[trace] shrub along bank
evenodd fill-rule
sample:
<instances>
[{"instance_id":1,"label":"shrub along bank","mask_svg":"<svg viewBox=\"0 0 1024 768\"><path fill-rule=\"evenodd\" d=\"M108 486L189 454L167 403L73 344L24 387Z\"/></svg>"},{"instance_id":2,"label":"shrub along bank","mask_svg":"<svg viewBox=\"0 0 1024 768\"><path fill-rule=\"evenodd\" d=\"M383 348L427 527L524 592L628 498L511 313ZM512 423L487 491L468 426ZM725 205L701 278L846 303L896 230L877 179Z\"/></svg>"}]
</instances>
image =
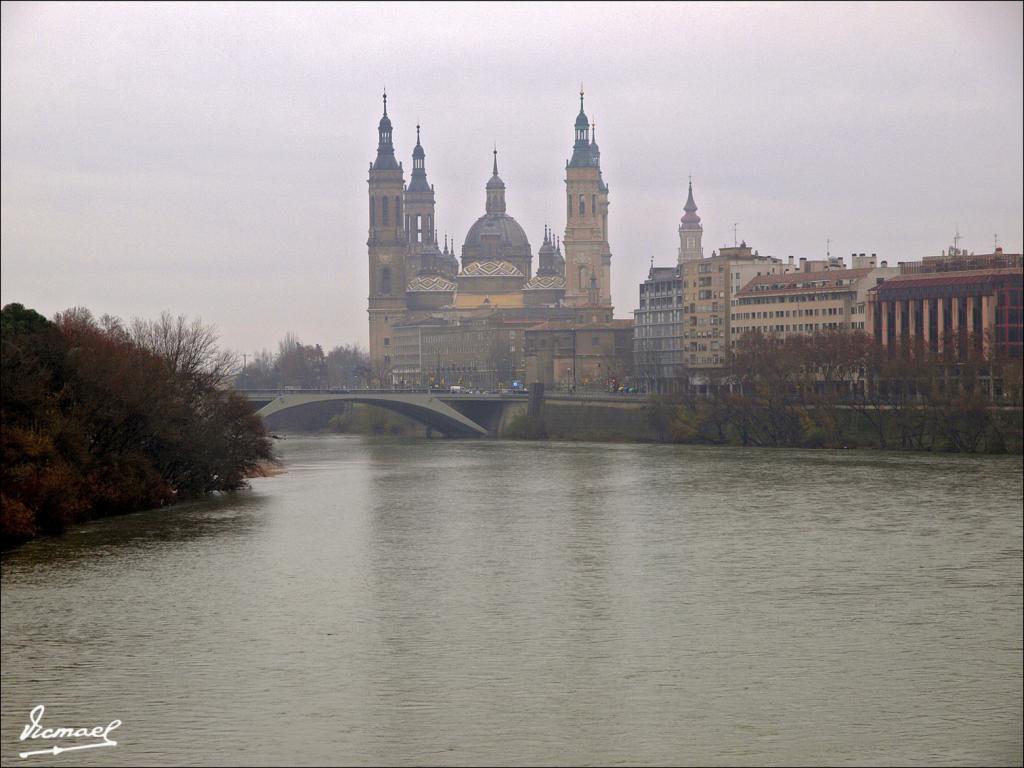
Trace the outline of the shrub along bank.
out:
<instances>
[{"instance_id":1,"label":"shrub along bank","mask_svg":"<svg viewBox=\"0 0 1024 768\"><path fill-rule=\"evenodd\" d=\"M59 533L69 524L101 516L120 514L243 487L247 477L258 474L273 457L271 445L260 420L245 400L221 385L233 365L233 357L217 350L214 331L198 323L165 314L157 322L135 321L129 325L108 316L96 321L86 309L74 309L57 315L53 322L17 303L2 308L0 434L3 459L0 493L0 541L4 548L41 534Z\"/></svg>"}]
</instances>

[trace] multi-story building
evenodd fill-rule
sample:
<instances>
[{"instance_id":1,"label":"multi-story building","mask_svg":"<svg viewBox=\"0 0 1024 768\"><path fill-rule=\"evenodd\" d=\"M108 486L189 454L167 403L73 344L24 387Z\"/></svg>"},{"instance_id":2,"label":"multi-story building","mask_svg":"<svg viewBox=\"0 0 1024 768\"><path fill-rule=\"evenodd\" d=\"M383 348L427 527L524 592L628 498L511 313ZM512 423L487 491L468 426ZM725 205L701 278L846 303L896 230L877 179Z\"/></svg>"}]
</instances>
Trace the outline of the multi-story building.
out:
<instances>
[{"instance_id":1,"label":"multi-story building","mask_svg":"<svg viewBox=\"0 0 1024 768\"><path fill-rule=\"evenodd\" d=\"M734 349L744 333L756 330L768 335L784 338L788 336L835 330L863 330L865 326L866 308L869 290L885 280L899 273L898 268L885 266L847 269L838 262L812 262L801 259L802 271L758 276L746 283L733 299L730 316L730 348Z\"/></svg>"},{"instance_id":2,"label":"multi-story building","mask_svg":"<svg viewBox=\"0 0 1024 768\"><path fill-rule=\"evenodd\" d=\"M368 306L371 367L378 384L399 383L415 376L414 345L416 323L457 325L493 315L493 322L572 320L580 322L595 315L611 317L610 272L611 252L608 240L608 186L602 178L599 147L583 106L582 91L571 158L566 163L566 229L561 243L546 227L535 274L532 249L524 230L507 211L506 187L499 175L495 148L491 177L485 184L485 211L468 230L461 252L461 268L453 244L440 250L436 233L435 188L427 182L424 151L418 125L411 178L406 187L402 164L395 159L392 122L387 113L387 96L379 125L377 155L369 170L369 293ZM485 347L474 350L478 370L492 353ZM461 334L460 350L477 337L474 329ZM401 327L401 351L396 335Z\"/></svg>"},{"instance_id":3,"label":"multi-story building","mask_svg":"<svg viewBox=\"0 0 1024 768\"><path fill-rule=\"evenodd\" d=\"M561 322L550 322L527 328L524 333L527 382L543 382L548 388L563 389L585 388L605 390L616 387L633 376L633 320L611 320L606 322L583 323Z\"/></svg>"},{"instance_id":4,"label":"multi-story building","mask_svg":"<svg viewBox=\"0 0 1024 768\"><path fill-rule=\"evenodd\" d=\"M708 258L680 264L683 287L683 307L682 316L683 360L691 386L703 387L709 384L727 364L727 354L731 344L730 304L737 285L741 286L758 275L775 273L783 268L782 260L768 256L762 256L744 243L738 246L723 247Z\"/></svg>"},{"instance_id":5,"label":"multi-story building","mask_svg":"<svg viewBox=\"0 0 1024 768\"><path fill-rule=\"evenodd\" d=\"M970 254L952 247L949 253L938 257L927 257L919 263L902 263L900 274L871 289L868 302L868 330L882 346L913 348L919 346L926 352L942 355L948 359L964 355L972 343L979 352L993 352L1000 357L1020 359L1022 355L1022 286L1024 282L1024 261L1021 254L1006 254L998 247L994 253L979 255Z\"/></svg>"},{"instance_id":6,"label":"multi-story building","mask_svg":"<svg viewBox=\"0 0 1024 768\"><path fill-rule=\"evenodd\" d=\"M675 391L684 380L682 307L683 303L683 283L679 267L655 267L651 265L647 281L640 284L639 308L634 311L634 375L644 390L649 392L666 393Z\"/></svg>"}]
</instances>

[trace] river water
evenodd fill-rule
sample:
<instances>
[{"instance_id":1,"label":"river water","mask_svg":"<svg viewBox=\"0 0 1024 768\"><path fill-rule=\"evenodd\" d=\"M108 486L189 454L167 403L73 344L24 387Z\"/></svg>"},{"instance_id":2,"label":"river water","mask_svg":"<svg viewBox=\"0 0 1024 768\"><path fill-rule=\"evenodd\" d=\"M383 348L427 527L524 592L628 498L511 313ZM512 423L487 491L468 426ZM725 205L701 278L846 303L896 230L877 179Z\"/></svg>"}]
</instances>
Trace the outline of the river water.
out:
<instances>
[{"instance_id":1,"label":"river water","mask_svg":"<svg viewBox=\"0 0 1024 768\"><path fill-rule=\"evenodd\" d=\"M165 510L94 522L4 555L2 566L2 763L11 765L304 764L1021 764L1022 756L1022 469L1020 458L850 452L484 441L393 441L348 437L293 437L279 443L286 473L254 481L251 491ZM21 760L19 751L89 743L91 739L18 740L32 708L43 703L46 727L123 724L110 734L118 745Z\"/></svg>"}]
</instances>

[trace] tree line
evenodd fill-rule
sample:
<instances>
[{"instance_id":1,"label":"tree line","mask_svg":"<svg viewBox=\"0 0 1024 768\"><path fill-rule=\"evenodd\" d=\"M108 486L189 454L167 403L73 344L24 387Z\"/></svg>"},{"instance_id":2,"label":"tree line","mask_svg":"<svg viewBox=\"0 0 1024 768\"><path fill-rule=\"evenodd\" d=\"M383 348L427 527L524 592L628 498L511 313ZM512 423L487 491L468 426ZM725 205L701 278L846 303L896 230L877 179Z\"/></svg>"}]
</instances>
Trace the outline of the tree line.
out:
<instances>
[{"instance_id":1,"label":"tree line","mask_svg":"<svg viewBox=\"0 0 1024 768\"><path fill-rule=\"evenodd\" d=\"M289 333L279 342L276 354L266 350L257 353L251 361L244 360L244 366L235 379L234 385L240 389L281 389L285 387L295 387L304 389L343 388L361 388L369 386L371 371L368 353L357 344L336 346L325 354L320 344L310 345L303 344L294 334Z\"/></svg>"},{"instance_id":2,"label":"tree line","mask_svg":"<svg viewBox=\"0 0 1024 768\"><path fill-rule=\"evenodd\" d=\"M2 308L0 421L3 462L0 495L0 541L6 547L37 535L58 533L70 524L95 517L120 514L243 487L247 477L260 474L273 457L271 442L249 404L224 385L238 366L234 356L218 349L213 328L165 312L158 320L125 322L107 315L97 320L86 308L76 308L57 314L52 321L17 303Z\"/></svg>"},{"instance_id":3,"label":"tree line","mask_svg":"<svg viewBox=\"0 0 1024 768\"><path fill-rule=\"evenodd\" d=\"M919 343L884 347L862 332L835 331L782 338L754 332L743 335L730 355L728 374L702 394L684 387L685 394L654 399L649 412L650 424L660 439L674 442L789 447L873 447L892 449L967 452L1022 452L1022 368L1020 359L1003 359L977 337L951 335L940 354L930 353Z\"/></svg>"}]
</instances>

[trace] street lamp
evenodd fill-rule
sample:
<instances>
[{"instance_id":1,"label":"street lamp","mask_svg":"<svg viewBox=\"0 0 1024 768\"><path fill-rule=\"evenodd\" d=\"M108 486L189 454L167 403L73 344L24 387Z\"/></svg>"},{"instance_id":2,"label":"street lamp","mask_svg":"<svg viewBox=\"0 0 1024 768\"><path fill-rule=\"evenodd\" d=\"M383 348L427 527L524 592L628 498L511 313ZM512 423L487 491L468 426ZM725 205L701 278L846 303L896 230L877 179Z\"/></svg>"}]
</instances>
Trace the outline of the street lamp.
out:
<instances>
[{"instance_id":1,"label":"street lamp","mask_svg":"<svg viewBox=\"0 0 1024 768\"><path fill-rule=\"evenodd\" d=\"M576 374L576 330L574 326L571 330L572 336L572 393L575 393L577 379Z\"/></svg>"}]
</instances>

